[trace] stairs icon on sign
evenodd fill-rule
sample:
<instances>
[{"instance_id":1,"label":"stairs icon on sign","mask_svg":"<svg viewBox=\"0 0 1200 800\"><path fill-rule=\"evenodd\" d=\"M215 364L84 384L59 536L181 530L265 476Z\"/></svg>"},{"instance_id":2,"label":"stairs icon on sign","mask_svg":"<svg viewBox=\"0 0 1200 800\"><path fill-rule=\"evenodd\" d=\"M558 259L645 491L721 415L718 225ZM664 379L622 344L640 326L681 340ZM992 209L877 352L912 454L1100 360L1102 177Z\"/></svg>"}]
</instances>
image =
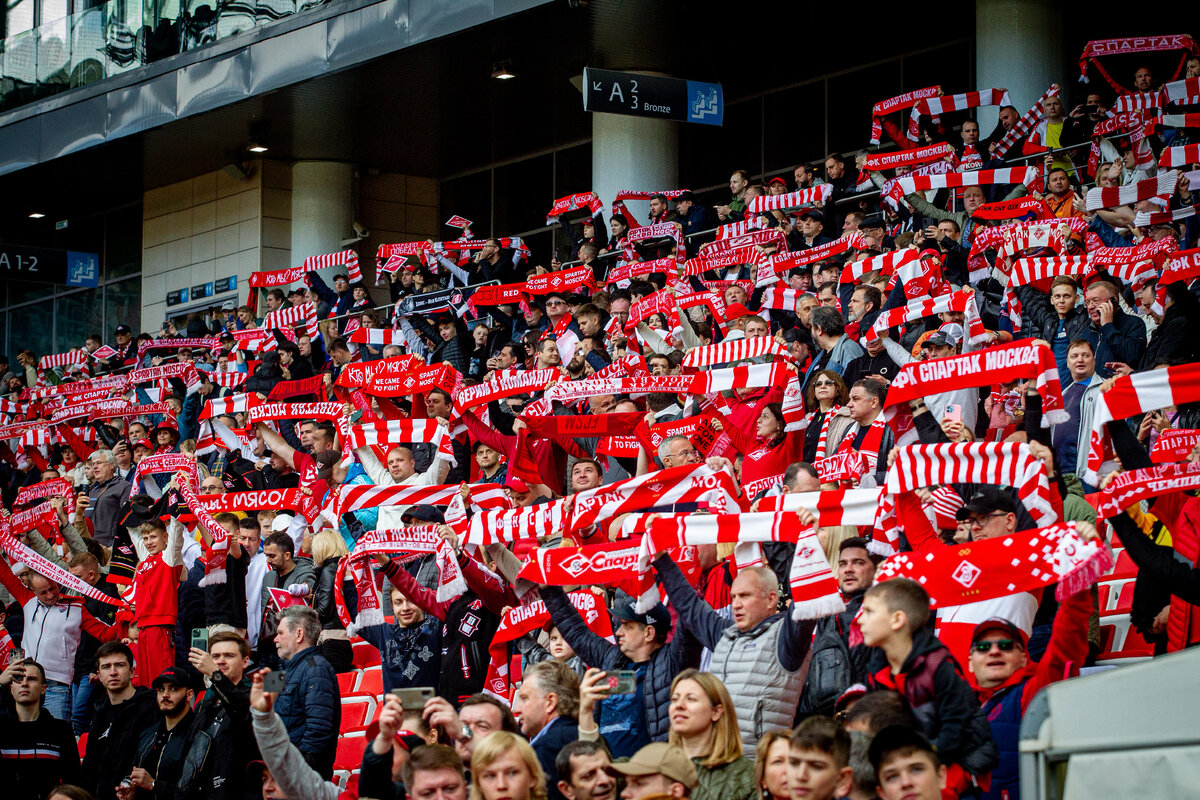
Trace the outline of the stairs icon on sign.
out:
<instances>
[{"instance_id":1,"label":"stairs icon on sign","mask_svg":"<svg viewBox=\"0 0 1200 800\"><path fill-rule=\"evenodd\" d=\"M691 118L696 119L701 119L718 113L719 100L717 90L712 87L697 89L691 102Z\"/></svg>"}]
</instances>

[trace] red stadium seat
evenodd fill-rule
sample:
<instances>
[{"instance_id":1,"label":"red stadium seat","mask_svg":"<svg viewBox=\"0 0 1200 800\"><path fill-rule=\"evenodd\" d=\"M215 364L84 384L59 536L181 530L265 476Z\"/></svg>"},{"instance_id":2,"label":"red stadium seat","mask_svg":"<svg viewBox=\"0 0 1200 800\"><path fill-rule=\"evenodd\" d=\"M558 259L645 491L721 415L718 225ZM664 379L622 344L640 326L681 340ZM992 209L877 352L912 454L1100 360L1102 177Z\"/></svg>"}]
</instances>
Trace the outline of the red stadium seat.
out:
<instances>
[{"instance_id":1,"label":"red stadium seat","mask_svg":"<svg viewBox=\"0 0 1200 800\"><path fill-rule=\"evenodd\" d=\"M365 732L355 732L339 736L336 749L334 765L334 770L348 772L360 769L367 741Z\"/></svg>"},{"instance_id":2,"label":"red stadium seat","mask_svg":"<svg viewBox=\"0 0 1200 800\"><path fill-rule=\"evenodd\" d=\"M379 665L382 661L378 650L373 646L364 642L361 644L356 643L352 645L353 663L356 668L363 669L370 666Z\"/></svg>"},{"instance_id":3,"label":"red stadium seat","mask_svg":"<svg viewBox=\"0 0 1200 800\"><path fill-rule=\"evenodd\" d=\"M1116 556L1114 568L1111 574L1105 576L1105 579L1129 578L1136 577L1137 571L1137 566L1123 547Z\"/></svg>"},{"instance_id":4,"label":"red stadium seat","mask_svg":"<svg viewBox=\"0 0 1200 800\"><path fill-rule=\"evenodd\" d=\"M374 697L361 695L343 697L341 701L341 725L340 729L342 733L361 730L365 728L373 717L377 701Z\"/></svg>"},{"instance_id":5,"label":"red stadium seat","mask_svg":"<svg viewBox=\"0 0 1200 800\"><path fill-rule=\"evenodd\" d=\"M338 673L337 677L339 689L339 694L344 697L355 693L358 682L361 675L361 670L351 670L353 671L342 673Z\"/></svg>"},{"instance_id":6,"label":"red stadium seat","mask_svg":"<svg viewBox=\"0 0 1200 800\"><path fill-rule=\"evenodd\" d=\"M381 666L373 666L362 671L362 675L356 689L356 694L378 698L383 694L382 675Z\"/></svg>"}]
</instances>

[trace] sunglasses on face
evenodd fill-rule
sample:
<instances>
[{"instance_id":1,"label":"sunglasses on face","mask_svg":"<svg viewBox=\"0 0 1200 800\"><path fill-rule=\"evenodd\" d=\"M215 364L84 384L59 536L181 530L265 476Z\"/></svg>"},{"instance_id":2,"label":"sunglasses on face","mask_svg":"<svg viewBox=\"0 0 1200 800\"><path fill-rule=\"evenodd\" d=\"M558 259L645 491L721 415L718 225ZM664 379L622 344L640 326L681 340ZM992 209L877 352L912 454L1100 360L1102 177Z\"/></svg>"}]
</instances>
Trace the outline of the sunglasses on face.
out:
<instances>
[{"instance_id":1,"label":"sunglasses on face","mask_svg":"<svg viewBox=\"0 0 1200 800\"><path fill-rule=\"evenodd\" d=\"M834 386L836 385L833 381L827 380L814 380L814 386Z\"/></svg>"},{"instance_id":2,"label":"sunglasses on face","mask_svg":"<svg viewBox=\"0 0 1200 800\"><path fill-rule=\"evenodd\" d=\"M997 640L984 640L974 643L973 648L977 653L987 653L991 651L993 645L997 645L1001 652L1011 652L1016 644L1016 641L1012 639L1001 639Z\"/></svg>"}]
</instances>

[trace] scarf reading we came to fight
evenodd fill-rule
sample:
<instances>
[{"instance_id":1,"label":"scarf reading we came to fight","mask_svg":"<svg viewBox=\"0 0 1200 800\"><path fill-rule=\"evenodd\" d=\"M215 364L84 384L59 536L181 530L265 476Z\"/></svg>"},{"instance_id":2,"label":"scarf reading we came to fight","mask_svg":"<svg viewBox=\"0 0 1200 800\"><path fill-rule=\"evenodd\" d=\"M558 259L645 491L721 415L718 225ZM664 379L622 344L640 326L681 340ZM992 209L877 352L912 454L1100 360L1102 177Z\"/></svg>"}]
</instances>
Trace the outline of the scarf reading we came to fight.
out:
<instances>
[{"instance_id":1,"label":"scarf reading we came to fight","mask_svg":"<svg viewBox=\"0 0 1200 800\"><path fill-rule=\"evenodd\" d=\"M1108 391L1100 394L1094 411L1088 458L1083 480L1093 485L1099 485L1101 470L1111 449L1104 426L1111 421L1124 419L1159 409L1200 401L1200 364L1186 364L1161 370L1135 373L1119 377Z\"/></svg>"},{"instance_id":2,"label":"scarf reading we came to fight","mask_svg":"<svg viewBox=\"0 0 1200 800\"><path fill-rule=\"evenodd\" d=\"M1035 378L1037 390L1042 399L1043 427L1066 422L1069 418L1063 403L1056 362L1049 347L1029 340L1022 340L956 356L911 362L903 366L890 386L884 403L885 413L896 405L932 395L957 390Z\"/></svg>"},{"instance_id":3,"label":"scarf reading we came to fight","mask_svg":"<svg viewBox=\"0 0 1200 800\"><path fill-rule=\"evenodd\" d=\"M484 681L484 692L495 697L508 705L511 699L513 679L521 677L511 675L507 656L508 644L553 622L544 601L540 598L528 604L512 608L505 613L489 646L490 661ZM613 638L610 617L601 595L582 590L567 593L567 597L587 626L593 633L611 642Z\"/></svg>"},{"instance_id":4,"label":"scarf reading we came to fight","mask_svg":"<svg viewBox=\"0 0 1200 800\"><path fill-rule=\"evenodd\" d=\"M1015 488L1022 503L1039 525L1049 525L1057 521L1057 516L1051 504L1049 484L1044 465L1034 457L1027 444L971 442L897 447L897 457L888 471L886 482L887 495L883 496L870 550L887 556L896 551L899 540L892 498L901 493L932 486L966 483L1009 486Z\"/></svg>"},{"instance_id":5,"label":"scarf reading we came to fight","mask_svg":"<svg viewBox=\"0 0 1200 800\"><path fill-rule=\"evenodd\" d=\"M931 608L945 608L984 601L1042 588L1057 583L1056 596L1060 601L1091 587L1113 564L1112 552L1102 541L1082 539L1073 523L1064 523L963 544L943 546L930 551L897 553L878 566L875 578L877 583L896 578L907 578L917 581L929 593Z\"/></svg>"},{"instance_id":6,"label":"scarf reading we came to fight","mask_svg":"<svg viewBox=\"0 0 1200 800\"><path fill-rule=\"evenodd\" d=\"M0 517L0 549L14 562L24 563L39 574L63 587L79 594L120 608L131 609L130 605L120 598L110 596L45 558L20 542L13 534L8 517Z\"/></svg>"}]
</instances>

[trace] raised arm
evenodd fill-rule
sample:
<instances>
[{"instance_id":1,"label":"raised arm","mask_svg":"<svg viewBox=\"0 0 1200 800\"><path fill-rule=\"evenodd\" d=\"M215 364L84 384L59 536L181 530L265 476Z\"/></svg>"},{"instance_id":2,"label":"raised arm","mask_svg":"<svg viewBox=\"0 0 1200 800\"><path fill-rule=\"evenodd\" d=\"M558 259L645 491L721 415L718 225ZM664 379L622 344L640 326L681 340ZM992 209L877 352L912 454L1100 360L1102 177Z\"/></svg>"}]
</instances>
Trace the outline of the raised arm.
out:
<instances>
[{"instance_id":1,"label":"raised arm","mask_svg":"<svg viewBox=\"0 0 1200 800\"><path fill-rule=\"evenodd\" d=\"M677 564L665 553L654 560L653 565L679 617L680 624L687 628L702 645L714 650L724 631L730 623L709 606L696 592L684 576Z\"/></svg>"},{"instance_id":2,"label":"raised arm","mask_svg":"<svg viewBox=\"0 0 1200 800\"><path fill-rule=\"evenodd\" d=\"M389 558L383 566L383 570L389 581L411 601L425 612L434 616L444 622L453 601L438 602L434 592L424 587L397 562Z\"/></svg>"}]
</instances>

